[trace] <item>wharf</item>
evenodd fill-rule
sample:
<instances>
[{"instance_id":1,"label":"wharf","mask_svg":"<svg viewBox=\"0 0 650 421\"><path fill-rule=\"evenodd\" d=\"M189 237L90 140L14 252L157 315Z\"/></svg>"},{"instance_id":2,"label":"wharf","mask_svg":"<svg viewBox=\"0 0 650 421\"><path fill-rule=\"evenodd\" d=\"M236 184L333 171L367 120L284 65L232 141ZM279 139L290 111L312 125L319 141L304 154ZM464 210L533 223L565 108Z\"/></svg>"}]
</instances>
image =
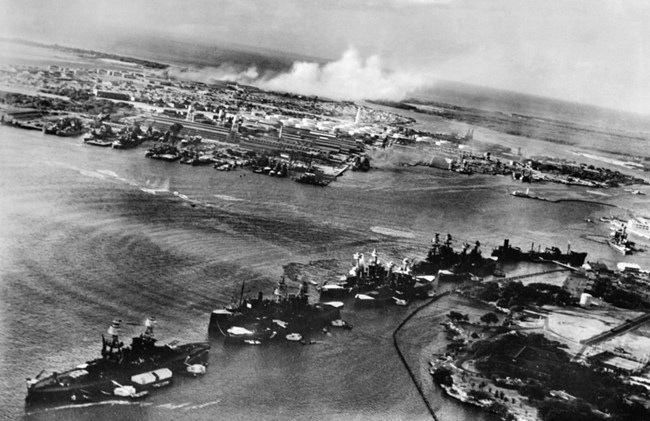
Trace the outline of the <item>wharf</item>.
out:
<instances>
[{"instance_id":1,"label":"wharf","mask_svg":"<svg viewBox=\"0 0 650 421\"><path fill-rule=\"evenodd\" d=\"M593 337L580 341L581 345L593 345L611 338L625 333L636 328L649 321L650 321L650 313L647 313L636 318L628 321L607 331L601 333Z\"/></svg>"}]
</instances>

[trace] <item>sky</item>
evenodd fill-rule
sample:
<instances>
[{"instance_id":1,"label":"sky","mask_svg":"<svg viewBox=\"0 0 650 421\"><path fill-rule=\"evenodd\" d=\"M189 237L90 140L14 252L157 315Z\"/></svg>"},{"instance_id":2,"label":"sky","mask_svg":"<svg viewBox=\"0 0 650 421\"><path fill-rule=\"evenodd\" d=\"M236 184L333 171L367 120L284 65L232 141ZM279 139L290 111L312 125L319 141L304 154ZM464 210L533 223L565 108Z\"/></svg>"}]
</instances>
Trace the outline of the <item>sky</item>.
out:
<instances>
[{"instance_id":1,"label":"sky","mask_svg":"<svg viewBox=\"0 0 650 421\"><path fill-rule=\"evenodd\" d=\"M332 89L343 84L341 91L358 91L359 96L392 83L400 93L441 80L450 80L646 114L650 114L650 50L645 46L650 37L650 2L641 0L274 0L0 0L0 35L89 48L115 35L154 36L205 43L234 43L324 58L332 61L329 68L313 63L296 63L283 79L265 80L269 87L294 84L298 87ZM390 97L395 89L386 88L386 95ZM363 84L363 79L376 82Z\"/></svg>"}]
</instances>

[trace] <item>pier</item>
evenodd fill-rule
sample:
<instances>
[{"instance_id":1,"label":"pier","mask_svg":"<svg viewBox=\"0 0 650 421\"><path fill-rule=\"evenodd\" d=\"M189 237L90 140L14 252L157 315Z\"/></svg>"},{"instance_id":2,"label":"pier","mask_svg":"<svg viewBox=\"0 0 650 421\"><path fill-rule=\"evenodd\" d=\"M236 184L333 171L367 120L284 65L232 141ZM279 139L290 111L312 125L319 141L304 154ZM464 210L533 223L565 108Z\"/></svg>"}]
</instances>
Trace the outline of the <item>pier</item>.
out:
<instances>
[{"instance_id":1,"label":"pier","mask_svg":"<svg viewBox=\"0 0 650 421\"><path fill-rule=\"evenodd\" d=\"M621 335L636 328L649 321L650 321L650 313L647 313L634 319L629 320L624 323L609 330L601 333L593 337L580 341L581 344L586 345L593 345L598 343L609 339L613 337Z\"/></svg>"},{"instance_id":2,"label":"pier","mask_svg":"<svg viewBox=\"0 0 650 421\"><path fill-rule=\"evenodd\" d=\"M572 270L577 270L571 266L565 265L557 262L553 262L563 267L558 269L552 269L544 271L527 274L510 277L501 278L499 281L507 282L520 280L537 276L558 272L562 272Z\"/></svg>"}]
</instances>

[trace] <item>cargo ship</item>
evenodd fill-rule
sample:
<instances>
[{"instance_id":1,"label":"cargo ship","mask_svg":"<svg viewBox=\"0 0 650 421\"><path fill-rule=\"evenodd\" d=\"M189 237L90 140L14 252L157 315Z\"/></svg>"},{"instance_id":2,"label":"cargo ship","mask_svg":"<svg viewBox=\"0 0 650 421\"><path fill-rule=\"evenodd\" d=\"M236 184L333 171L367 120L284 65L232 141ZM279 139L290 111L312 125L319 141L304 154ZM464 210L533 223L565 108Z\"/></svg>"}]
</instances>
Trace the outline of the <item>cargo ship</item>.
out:
<instances>
[{"instance_id":1,"label":"cargo ship","mask_svg":"<svg viewBox=\"0 0 650 421\"><path fill-rule=\"evenodd\" d=\"M545 248L543 252L539 246L537 251L533 242L530 250L524 252L518 247L513 247L509 244L509 240L505 238L504 244L494 249L492 253L492 257L497 257L500 262L516 262L521 261L544 262L557 262L567 264L574 267L578 267L583 265L587 255L587 252L576 252L571 250L569 244L565 254L559 248L554 246L549 248Z\"/></svg>"},{"instance_id":2,"label":"cargo ship","mask_svg":"<svg viewBox=\"0 0 650 421\"><path fill-rule=\"evenodd\" d=\"M174 374L200 375L206 372L209 347L207 343L201 342L179 345L176 341L163 345L157 345L154 333L155 318L150 317L145 320L145 330L141 335L132 338L131 346L125 346L120 339L122 324L121 320L115 320L108 328L108 339L102 334L102 345L101 358L86 362L63 372L54 372L44 377L42 372L33 379L27 379L27 394L26 399L27 403L64 401L81 402L99 400L111 397L139 398L148 394L151 389L168 385L172 382Z\"/></svg>"},{"instance_id":3,"label":"cargo ship","mask_svg":"<svg viewBox=\"0 0 650 421\"><path fill-rule=\"evenodd\" d=\"M350 327L341 318L340 310L343 306L342 302L335 301L313 304L309 302L308 285L305 281L296 294L289 294L287 285L283 277L278 283L271 299L266 299L260 291L256 299L244 298L244 283L237 303L221 309L214 310L210 316L209 333L225 337L226 341L237 343L260 344L273 339L281 339L293 334L306 335L311 331L319 330L329 326Z\"/></svg>"}]
</instances>

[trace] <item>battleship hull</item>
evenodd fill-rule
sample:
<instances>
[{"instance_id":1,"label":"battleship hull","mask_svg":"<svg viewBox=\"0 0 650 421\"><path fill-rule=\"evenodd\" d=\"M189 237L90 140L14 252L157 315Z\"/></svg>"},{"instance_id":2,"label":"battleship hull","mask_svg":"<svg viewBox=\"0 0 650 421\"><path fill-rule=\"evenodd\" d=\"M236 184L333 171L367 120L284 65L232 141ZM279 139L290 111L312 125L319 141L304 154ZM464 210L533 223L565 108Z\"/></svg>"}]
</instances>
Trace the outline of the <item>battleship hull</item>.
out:
<instances>
[{"instance_id":1,"label":"battleship hull","mask_svg":"<svg viewBox=\"0 0 650 421\"><path fill-rule=\"evenodd\" d=\"M151 388L160 387L172 382L172 374L184 374L189 373L188 366L195 364L206 365L210 346L206 343L192 343L173 347L169 346L156 347L155 353L127 363L102 359L93 360L61 373L53 373L46 377L28 381L28 393L26 397L27 403L71 401L76 402L97 400L110 396L122 396L139 397ZM122 391L134 391L127 394Z\"/></svg>"},{"instance_id":2,"label":"battleship hull","mask_svg":"<svg viewBox=\"0 0 650 421\"><path fill-rule=\"evenodd\" d=\"M293 307L276 304L259 305L243 311L232 311L224 309L216 310L212 312L208 329L211 334L223 336L230 342L240 342L247 340L267 341L275 337L283 337L281 334L295 332L303 333L329 326L333 320L341 319L340 310L342 303L331 302L326 303Z\"/></svg>"}]
</instances>

